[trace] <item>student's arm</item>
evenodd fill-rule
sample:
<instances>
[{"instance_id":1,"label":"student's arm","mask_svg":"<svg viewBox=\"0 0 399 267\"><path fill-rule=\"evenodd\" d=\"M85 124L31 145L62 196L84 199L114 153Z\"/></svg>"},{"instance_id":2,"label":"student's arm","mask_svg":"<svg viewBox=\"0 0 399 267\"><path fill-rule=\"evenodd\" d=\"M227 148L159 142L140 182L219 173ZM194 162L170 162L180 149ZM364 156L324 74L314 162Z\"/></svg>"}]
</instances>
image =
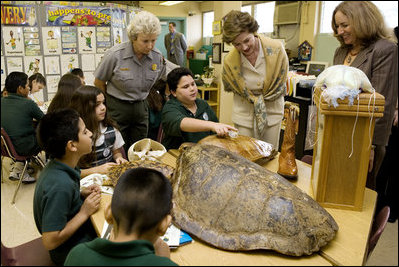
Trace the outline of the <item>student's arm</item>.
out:
<instances>
[{"instance_id":1,"label":"student's arm","mask_svg":"<svg viewBox=\"0 0 399 267\"><path fill-rule=\"evenodd\" d=\"M237 129L231 126L226 124L209 121L202 120L191 118L184 118L181 122L180 127L182 131L187 132L194 132L211 131L215 132L218 136L225 136L228 134L229 130L237 131Z\"/></svg>"},{"instance_id":2,"label":"student's arm","mask_svg":"<svg viewBox=\"0 0 399 267\"><path fill-rule=\"evenodd\" d=\"M126 162L128 161L122 156L121 148L120 148L118 149L113 150L113 157L116 163L119 164Z\"/></svg>"},{"instance_id":3,"label":"student's arm","mask_svg":"<svg viewBox=\"0 0 399 267\"><path fill-rule=\"evenodd\" d=\"M90 168L85 169L81 169L81 178L83 178L91 174L97 173L102 174L107 174L109 168L117 165L117 163L111 162L107 162L107 163L97 166Z\"/></svg>"},{"instance_id":4,"label":"student's arm","mask_svg":"<svg viewBox=\"0 0 399 267\"><path fill-rule=\"evenodd\" d=\"M107 88L106 83L105 81L100 80L96 78L95 77L94 84L97 88L98 88L104 93L105 93Z\"/></svg>"},{"instance_id":5,"label":"student's arm","mask_svg":"<svg viewBox=\"0 0 399 267\"><path fill-rule=\"evenodd\" d=\"M101 195L100 193L94 192L87 197L81 207L79 212L69 221L61 231L43 232L42 237L44 246L48 250L52 250L58 247L71 237L83 224L93 213L97 211L100 205Z\"/></svg>"}]
</instances>

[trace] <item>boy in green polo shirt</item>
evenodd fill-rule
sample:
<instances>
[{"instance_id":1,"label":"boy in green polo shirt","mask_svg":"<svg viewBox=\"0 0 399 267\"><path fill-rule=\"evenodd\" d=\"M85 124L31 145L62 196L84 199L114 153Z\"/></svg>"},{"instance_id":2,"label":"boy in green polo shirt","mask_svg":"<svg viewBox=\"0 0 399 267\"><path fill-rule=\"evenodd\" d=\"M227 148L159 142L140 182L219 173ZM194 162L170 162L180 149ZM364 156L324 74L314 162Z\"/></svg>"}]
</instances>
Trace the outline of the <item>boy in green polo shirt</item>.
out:
<instances>
[{"instance_id":1,"label":"boy in green polo shirt","mask_svg":"<svg viewBox=\"0 0 399 267\"><path fill-rule=\"evenodd\" d=\"M172 188L168 179L161 173L155 170L147 168L128 169L120 178L114 190L111 204L106 207L105 212L105 217L108 223L113 225L113 229L109 240L100 238L78 245L70 251L65 262L65 266L94 266L98 265L107 266L113 265L126 266L156 266L174 266L178 265L166 257L156 256L161 253L155 254L154 245L161 241L159 237L164 235L172 219L170 213L172 206Z\"/></svg>"},{"instance_id":2,"label":"boy in green polo shirt","mask_svg":"<svg viewBox=\"0 0 399 267\"><path fill-rule=\"evenodd\" d=\"M164 106L162 112L162 125L165 135L162 144L168 149L176 149L184 142L192 142L196 143L203 138L215 132L218 136L226 136L230 130L237 131L237 129L227 124L219 123L215 113L205 100L197 98L198 90L192 73L189 69L181 67L172 70L167 77L167 81L171 95L170 99Z\"/></svg>"},{"instance_id":3,"label":"boy in green polo shirt","mask_svg":"<svg viewBox=\"0 0 399 267\"><path fill-rule=\"evenodd\" d=\"M44 247L49 250L51 258L55 264L62 265L71 248L82 242L93 240L97 235L89 219L90 215L98 210L101 198L101 191L98 185L94 185L84 189L80 193L80 170L76 167L81 156L90 153L92 148L92 133L85 126L77 111L70 109L63 109L47 114L43 117L38 126L38 139L39 143L51 158L41 173L35 189L33 204L34 217L37 228L42 235Z\"/></svg>"}]
</instances>

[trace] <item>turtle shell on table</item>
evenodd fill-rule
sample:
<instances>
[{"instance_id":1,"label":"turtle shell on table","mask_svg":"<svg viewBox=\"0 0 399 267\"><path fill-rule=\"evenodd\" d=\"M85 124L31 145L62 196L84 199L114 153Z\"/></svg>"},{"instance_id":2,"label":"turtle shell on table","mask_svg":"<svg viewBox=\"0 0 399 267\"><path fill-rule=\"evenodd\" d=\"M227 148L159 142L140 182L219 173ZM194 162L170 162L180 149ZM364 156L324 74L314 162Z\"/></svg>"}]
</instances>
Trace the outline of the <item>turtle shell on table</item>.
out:
<instances>
[{"instance_id":1,"label":"turtle shell on table","mask_svg":"<svg viewBox=\"0 0 399 267\"><path fill-rule=\"evenodd\" d=\"M224 137L220 137L216 135L210 135L200 140L197 144L205 144L217 146L238 154L250 160L259 164L263 164L268 161L272 159L276 156L277 152L273 145L264 141L247 136L241 135L228 136Z\"/></svg>"},{"instance_id":2,"label":"turtle shell on table","mask_svg":"<svg viewBox=\"0 0 399 267\"><path fill-rule=\"evenodd\" d=\"M166 177L170 179L174 171L174 168L168 165L158 161L150 160L139 160L135 161L127 162L109 168L107 175L108 176L110 180L112 185L115 187L120 177L126 170L134 168L142 167L154 169L159 171L163 173Z\"/></svg>"},{"instance_id":3,"label":"turtle shell on table","mask_svg":"<svg viewBox=\"0 0 399 267\"><path fill-rule=\"evenodd\" d=\"M283 254L296 256L309 255L328 243L336 234L338 226L330 214L308 195L282 177L241 156L221 148L210 145L198 145L185 148L179 156L176 169L172 179L174 207L172 211L174 223L183 230L218 248L229 250L242 250L271 249Z\"/></svg>"}]
</instances>

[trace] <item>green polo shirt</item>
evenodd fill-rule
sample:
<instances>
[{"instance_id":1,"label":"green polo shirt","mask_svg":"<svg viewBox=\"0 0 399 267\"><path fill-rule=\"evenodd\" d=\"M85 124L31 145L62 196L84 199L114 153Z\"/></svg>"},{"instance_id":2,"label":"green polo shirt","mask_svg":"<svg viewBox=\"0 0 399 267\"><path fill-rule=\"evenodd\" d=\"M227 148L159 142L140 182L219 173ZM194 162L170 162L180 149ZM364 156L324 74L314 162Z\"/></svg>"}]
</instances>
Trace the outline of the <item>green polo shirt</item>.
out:
<instances>
[{"instance_id":1,"label":"green polo shirt","mask_svg":"<svg viewBox=\"0 0 399 267\"><path fill-rule=\"evenodd\" d=\"M195 100L197 107L196 115L194 114L178 101L175 97L171 96L171 99L165 103L162 112L162 125L164 132L164 138L162 142L167 150L172 149L177 149L184 142L192 142L196 143L200 140L209 135L215 134L211 131L199 132L187 132L181 131L180 125L182 120L187 117L201 120L205 120L209 121L218 122L218 120L213 110L205 100L198 98Z\"/></svg>"},{"instance_id":2,"label":"green polo shirt","mask_svg":"<svg viewBox=\"0 0 399 267\"><path fill-rule=\"evenodd\" d=\"M80 170L76 168L74 169L65 164L55 159L50 161L42 171L37 182L34 195L33 204L34 217L37 228L40 233L46 232L59 231L63 229L66 225L79 211L84 201L80 194ZM92 240L96 237L96 233L90 221L91 220L87 220L68 240L55 249L50 251L50 256L57 265L63 264L64 261L71 248L80 243Z\"/></svg>"},{"instance_id":3,"label":"green polo shirt","mask_svg":"<svg viewBox=\"0 0 399 267\"><path fill-rule=\"evenodd\" d=\"M144 240L137 240L126 242L113 242L106 239L96 238L95 240L78 245L72 249L68 255L64 265L67 266L141 266L179 266L167 257L162 257L155 255L154 248L151 242Z\"/></svg>"},{"instance_id":4,"label":"green polo shirt","mask_svg":"<svg viewBox=\"0 0 399 267\"><path fill-rule=\"evenodd\" d=\"M40 150L36 137L35 130L33 126L33 119L39 121L44 115L43 113L34 101L21 95L13 93L8 93L10 94L6 97L1 98L1 125L9 136L18 154L23 155L28 155L37 154Z\"/></svg>"}]
</instances>

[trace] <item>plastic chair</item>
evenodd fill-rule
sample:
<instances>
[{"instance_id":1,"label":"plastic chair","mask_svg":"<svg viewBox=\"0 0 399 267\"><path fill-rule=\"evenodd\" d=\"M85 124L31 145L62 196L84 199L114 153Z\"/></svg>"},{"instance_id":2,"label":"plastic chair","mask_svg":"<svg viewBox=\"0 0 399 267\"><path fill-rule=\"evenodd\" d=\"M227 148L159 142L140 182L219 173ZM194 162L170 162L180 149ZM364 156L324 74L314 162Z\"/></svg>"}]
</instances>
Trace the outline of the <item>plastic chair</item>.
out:
<instances>
[{"instance_id":1,"label":"plastic chair","mask_svg":"<svg viewBox=\"0 0 399 267\"><path fill-rule=\"evenodd\" d=\"M19 177L24 177L24 175L27 169L28 164L31 159L35 159L42 167L43 168L44 167L44 163L42 161L39 157L35 155L29 156L21 156L17 153L13 144L10 138L6 132L2 127L1 130L1 152L2 158L7 157L11 158L14 162L24 162L24 167L22 172ZM23 179L19 179L18 184L11 202L11 204L14 204L17 193L20 187L21 183Z\"/></svg>"},{"instance_id":2,"label":"plastic chair","mask_svg":"<svg viewBox=\"0 0 399 267\"><path fill-rule=\"evenodd\" d=\"M49 251L45 249L42 241L42 237L38 238L18 246L10 248L3 245L1 241L1 265L4 266L56 266L53 262L50 257Z\"/></svg>"},{"instance_id":3,"label":"plastic chair","mask_svg":"<svg viewBox=\"0 0 399 267\"><path fill-rule=\"evenodd\" d=\"M390 208L389 206L385 206L378 214L375 218L373 223L368 242L367 258L370 256L376 245L381 235L384 230L388 220L390 213Z\"/></svg>"}]
</instances>

